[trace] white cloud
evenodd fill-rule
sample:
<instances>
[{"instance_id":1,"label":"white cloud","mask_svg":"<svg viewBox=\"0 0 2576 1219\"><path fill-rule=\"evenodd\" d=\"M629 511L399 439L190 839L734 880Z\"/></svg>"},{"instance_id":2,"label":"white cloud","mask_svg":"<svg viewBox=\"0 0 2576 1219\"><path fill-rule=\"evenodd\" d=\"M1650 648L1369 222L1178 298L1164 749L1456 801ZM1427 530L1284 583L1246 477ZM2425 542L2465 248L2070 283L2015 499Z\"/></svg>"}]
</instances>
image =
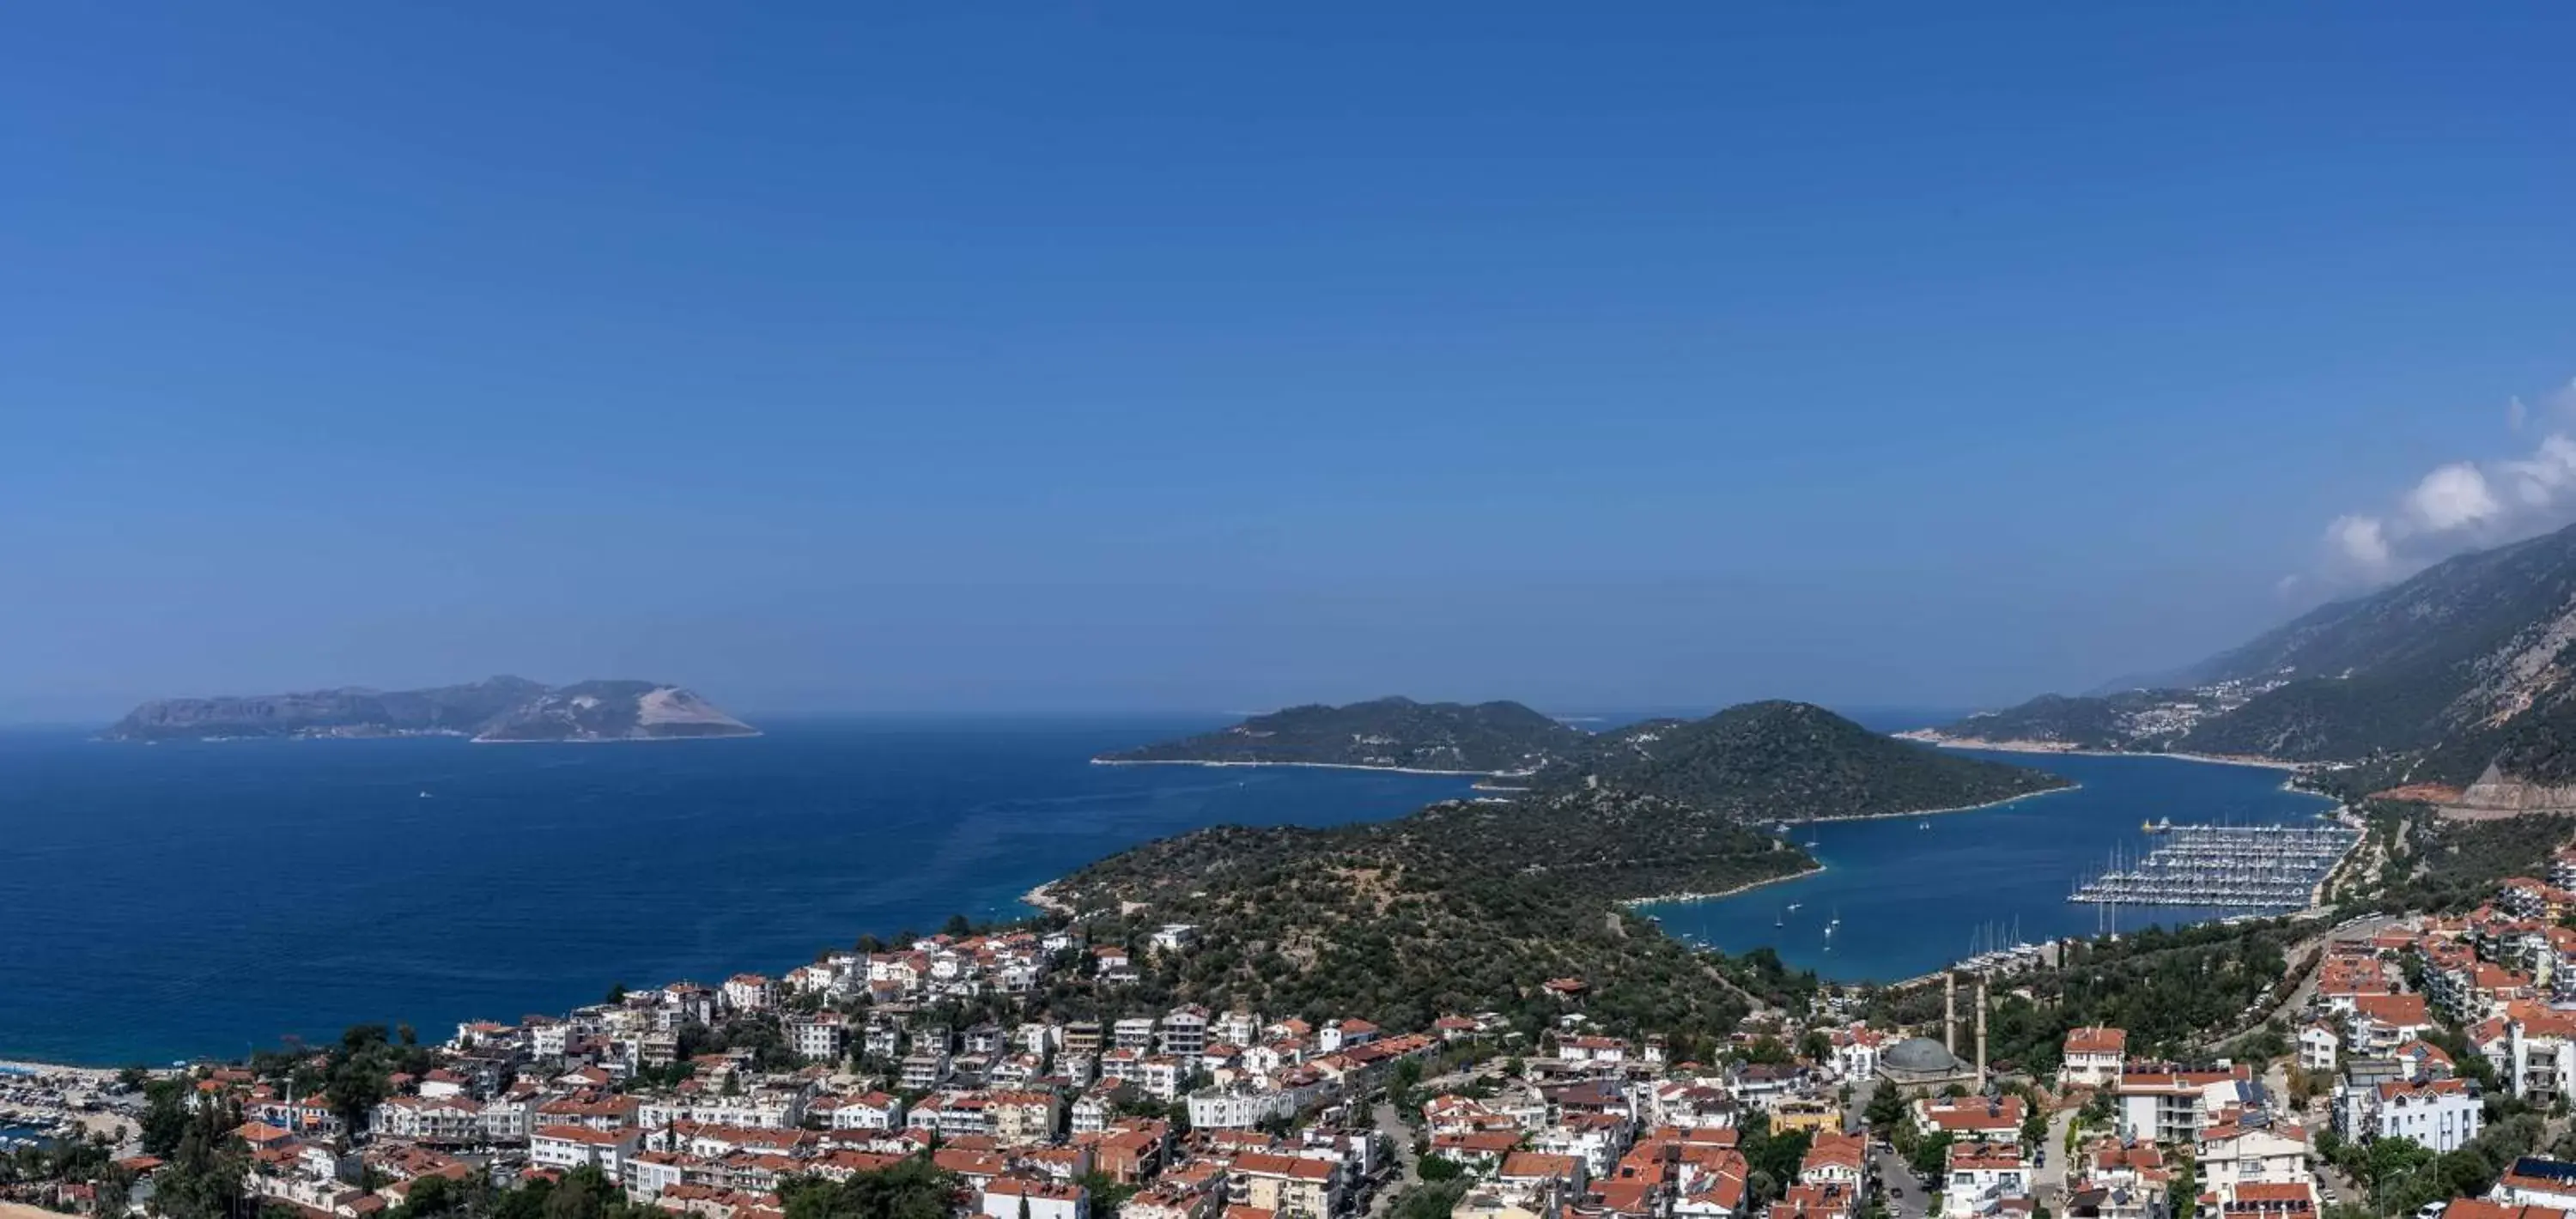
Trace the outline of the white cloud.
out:
<instances>
[{"instance_id":1,"label":"white cloud","mask_svg":"<svg viewBox=\"0 0 2576 1219\"><path fill-rule=\"evenodd\" d=\"M2382 520L2372 516L2349 515L2339 518L2328 527L2327 539L2338 555L2354 569L2370 579L2384 578L2393 565L2394 558L2387 541Z\"/></svg>"},{"instance_id":2,"label":"white cloud","mask_svg":"<svg viewBox=\"0 0 2576 1219\"><path fill-rule=\"evenodd\" d=\"M2526 537L2576 521L2576 442L2566 430L2551 430L2524 456L2488 461L2452 461L2435 467L2404 492L2391 510L2339 515L2325 530L2325 560L2317 574L2326 584L2374 584L2401 577L2454 554ZM2516 396L2507 405L2507 424L2518 433L2534 425L2555 428L2576 426L2576 379L2547 395L2538 409Z\"/></svg>"},{"instance_id":3,"label":"white cloud","mask_svg":"<svg viewBox=\"0 0 2576 1219\"><path fill-rule=\"evenodd\" d=\"M2502 510L2476 464L2459 462L2439 467L2424 477L2404 501L2407 511L2422 529L2437 532L2460 529L2492 518Z\"/></svg>"},{"instance_id":4,"label":"white cloud","mask_svg":"<svg viewBox=\"0 0 2576 1219\"><path fill-rule=\"evenodd\" d=\"M2576 489L2576 443L2563 434L2552 434L2544 439L2530 458L2499 463L2498 469L2504 483L2521 505L2530 508L2545 508Z\"/></svg>"}]
</instances>

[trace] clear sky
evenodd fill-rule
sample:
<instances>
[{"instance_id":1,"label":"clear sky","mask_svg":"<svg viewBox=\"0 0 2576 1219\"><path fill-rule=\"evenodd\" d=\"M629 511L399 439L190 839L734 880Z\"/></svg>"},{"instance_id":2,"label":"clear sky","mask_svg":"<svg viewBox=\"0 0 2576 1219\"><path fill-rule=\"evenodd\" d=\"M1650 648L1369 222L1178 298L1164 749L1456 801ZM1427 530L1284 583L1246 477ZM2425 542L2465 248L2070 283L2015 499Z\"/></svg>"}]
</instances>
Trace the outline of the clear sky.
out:
<instances>
[{"instance_id":1,"label":"clear sky","mask_svg":"<svg viewBox=\"0 0 2576 1219\"><path fill-rule=\"evenodd\" d=\"M1015 4L125 4L13 4L0 13L0 719L105 718L142 696L453 681L494 673L675 679L740 710L1242 709L1397 692L1585 707L1708 705L1773 694L1847 703L1988 704L2185 661L2452 549L2564 521L2576 363L2576 12L2565 5Z\"/></svg>"}]
</instances>

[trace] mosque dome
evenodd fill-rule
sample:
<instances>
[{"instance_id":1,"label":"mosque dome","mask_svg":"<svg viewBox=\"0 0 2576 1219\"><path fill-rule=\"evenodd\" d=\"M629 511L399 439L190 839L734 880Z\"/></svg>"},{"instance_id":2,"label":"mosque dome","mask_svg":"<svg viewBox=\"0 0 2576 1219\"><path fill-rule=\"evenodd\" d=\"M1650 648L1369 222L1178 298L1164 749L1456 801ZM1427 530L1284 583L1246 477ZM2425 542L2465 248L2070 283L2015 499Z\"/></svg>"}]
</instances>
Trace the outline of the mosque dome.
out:
<instances>
[{"instance_id":1,"label":"mosque dome","mask_svg":"<svg viewBox=\"0 0 2576 1219\"><path fill-rule=\"evenodd\" d=\"M1924 1036L1903 1040L1882 1053L1882 1062L1890 1068L1911 1073L1938 1074L1956 1071L1962 1066L1961 1061L1939 1042Z\"/></svg>"}]
</instances>

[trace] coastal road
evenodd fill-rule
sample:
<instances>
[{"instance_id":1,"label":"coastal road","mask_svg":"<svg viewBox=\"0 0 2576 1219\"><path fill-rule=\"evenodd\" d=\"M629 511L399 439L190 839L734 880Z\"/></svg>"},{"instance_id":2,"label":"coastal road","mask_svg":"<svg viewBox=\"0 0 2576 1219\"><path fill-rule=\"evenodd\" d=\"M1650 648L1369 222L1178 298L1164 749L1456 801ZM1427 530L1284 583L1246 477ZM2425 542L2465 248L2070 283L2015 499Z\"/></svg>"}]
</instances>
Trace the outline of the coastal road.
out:
<instances>
[{"instance_id":1,"label":"coastal road","mask_svg":"<svg viewBox=\"0 0 2576 1219\"><path fill-rule=\"evenodd\" d=\"M2318 963L2303 972L2297 985L2278 1003L2265 1008L2252 1019L2221 1035L2201 1042L2203 1048L2214 1047L2256 1030L2277 1016L2297 1016L2314 996L2322 961L2321 954ZM2367 938L2396 923L2400 916L2376 914L2347 927L2328 927L2311 936L2295 942L2286 949L2284 955L2296 967L2310 952L2320 950L2331 938Z\"/></svg>"}]
</instances>

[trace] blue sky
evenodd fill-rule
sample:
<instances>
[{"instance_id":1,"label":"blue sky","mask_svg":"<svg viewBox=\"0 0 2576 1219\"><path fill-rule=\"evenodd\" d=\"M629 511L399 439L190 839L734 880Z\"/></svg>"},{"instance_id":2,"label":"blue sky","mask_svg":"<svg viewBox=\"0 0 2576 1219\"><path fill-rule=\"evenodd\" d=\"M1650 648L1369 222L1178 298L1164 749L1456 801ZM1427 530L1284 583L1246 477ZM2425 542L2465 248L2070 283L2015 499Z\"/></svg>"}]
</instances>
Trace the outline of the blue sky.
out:
<instances>
[{"instance_id":1,"label":"blue sky","mask_svg":"<svg viewBox=\"0 0 2576 1219\"><path fill-rule=\"evenodd\" d=\"M1986 704L2188 660L2453 548L2563 522L2550 450L2576 366L2576 179L2563 6L2104 6L998 5L191 6L18 5L0 23L0 718L93 718L147 695L528 676L659 676L748 709L1233 709L1398 692L1579 707L1710 704L1775 694L1847 703ZM2456 461L2486 473L2485 501L2434 475Z\"/></svg>"}]
</instances>

